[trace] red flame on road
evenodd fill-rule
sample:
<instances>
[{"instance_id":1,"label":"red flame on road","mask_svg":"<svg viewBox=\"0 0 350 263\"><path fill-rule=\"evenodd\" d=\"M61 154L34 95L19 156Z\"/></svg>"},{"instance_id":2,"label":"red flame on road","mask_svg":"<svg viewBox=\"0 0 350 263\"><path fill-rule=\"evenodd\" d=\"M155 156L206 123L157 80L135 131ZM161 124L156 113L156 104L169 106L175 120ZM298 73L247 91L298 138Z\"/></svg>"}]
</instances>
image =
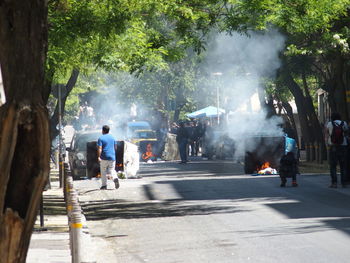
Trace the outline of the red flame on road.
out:
<instances>
[{"instance_id":1,"label":"red flame on road","mask_svg":"<svg viewBox=\"0 0 350 263\"><path fill-rule=\"evenodd\" d=\"M152 157L156 157L155 156L152 151L152 146L149 142L149 144L147 144L146 148L146 152L142 154L142 159L146 161L150 160Z\"/></svg>"},{"instance_id":2,"label":"red flame on road","mask_svg":"<svg viewBox=\"0 0 350 263\"><path fill-rule=\"evenodd\" d=\"M268 162L266 162L257 169L258 170L258 174L277 174L277 173L276 169L270 167L270 163Z\"/></svg>"}]
</instances>

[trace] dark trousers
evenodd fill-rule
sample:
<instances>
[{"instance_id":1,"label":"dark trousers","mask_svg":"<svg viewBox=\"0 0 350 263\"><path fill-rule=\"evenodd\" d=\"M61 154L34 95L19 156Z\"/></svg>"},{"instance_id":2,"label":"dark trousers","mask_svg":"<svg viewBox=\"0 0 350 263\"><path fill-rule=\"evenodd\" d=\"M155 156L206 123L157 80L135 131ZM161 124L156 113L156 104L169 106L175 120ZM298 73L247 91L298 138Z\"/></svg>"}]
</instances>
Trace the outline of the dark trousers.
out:
<instances>
[{"instance_id":1,"label":"dark trousers","mask_svg":"<svg viewBox=\"0 0 350 263\"><path fill-rule=\"evenodd\" d=\"M349 140L347 148L347 154L345 163L346 180L349 184L350 181L350 144L349 146L350 141L350 140Z\"/></svg>"},{"instance_id":2,"label":"dark trousers","mask_svg":"<svg viewBox=\"0 0 350 263\"><path fill-rule=\"evenodd\" d=\"M280 176L281 182L285 183L287 182L287 178L291 178L293 179L291 180L296 182L296 174L297 176L296 172L291 172L287 173L280 173Z\"/></svg>"},{"instance_id":3,"label":"dark trousers","mask_svg":"<svg viewBox=\"0 0 350 263\"><path fill-rule=\"evenodd\" d=\"M345 168L347 153L347 146L343 146L341 145L339 146L331 146L329 150L329 156L330 174L332 183L335 184L337 183L337 170L336 172L337 164L339 163L341 178L341 183L345 185L346 179L346 166Z\"/></svg>"},{"instance_id":4,"label":"dark trousers","mask_svg":"<svg viewBox=\"0 0 350 263\"><path fill-rule=\"evenodd\" d=\"M187 140L183 139L178 142L179 149L181 161L186 162L187 160Z\"/></svg>"}]
</instances>

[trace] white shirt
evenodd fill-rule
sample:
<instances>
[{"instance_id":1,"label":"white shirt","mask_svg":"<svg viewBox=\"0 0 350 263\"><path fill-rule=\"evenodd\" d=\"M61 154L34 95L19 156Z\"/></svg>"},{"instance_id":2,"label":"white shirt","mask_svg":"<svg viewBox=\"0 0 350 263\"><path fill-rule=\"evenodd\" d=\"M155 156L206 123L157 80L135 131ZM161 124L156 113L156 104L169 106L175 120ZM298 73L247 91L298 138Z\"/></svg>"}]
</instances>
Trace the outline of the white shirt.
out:
<instances>
[{"instance_id":1,"label":"white shirt","mask_svg":"<svg viewBox=\"0 0 350 263\"><path fill-rule=\"evenodd\" d=\"M328 131L328 145L333 145L333 143L331 141L331 133L332 135L333 126L332 122L328 122L326 127ZM343 123L343 131L347 131L348 130L348 126L346 122L344 120ZM341 145L345 146L347 145L347 141L344 133L344 139L342 144ZM335 120L334 122L338 125L340 125L342 121L340 120Z\"/></svg>"}]
</instances>

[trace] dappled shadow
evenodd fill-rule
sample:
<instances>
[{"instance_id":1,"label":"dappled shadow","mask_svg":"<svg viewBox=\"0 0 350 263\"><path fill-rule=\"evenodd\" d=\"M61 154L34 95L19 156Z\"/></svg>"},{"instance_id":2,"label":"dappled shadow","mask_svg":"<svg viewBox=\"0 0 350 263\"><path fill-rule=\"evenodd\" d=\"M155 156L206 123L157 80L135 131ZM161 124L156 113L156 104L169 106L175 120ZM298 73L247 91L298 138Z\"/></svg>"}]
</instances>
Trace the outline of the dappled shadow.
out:
<instances>
[{"instance_id":1,"label":"dappled shadow","mask_svg":"<svg viewBox=\"0 0 350 263\"><path fill-rule=\"evenodd\" d=\"M176 201L156 202L123 203L119 200L104 200L100 201L81 203L84 214L87 220L117 219L142 218L171 217L178 216L207 215L219 213L229 213L244 212L249 210L243 210L231 205L200 205L192 203L185 203Z\"/></svg>"}]
</instances>

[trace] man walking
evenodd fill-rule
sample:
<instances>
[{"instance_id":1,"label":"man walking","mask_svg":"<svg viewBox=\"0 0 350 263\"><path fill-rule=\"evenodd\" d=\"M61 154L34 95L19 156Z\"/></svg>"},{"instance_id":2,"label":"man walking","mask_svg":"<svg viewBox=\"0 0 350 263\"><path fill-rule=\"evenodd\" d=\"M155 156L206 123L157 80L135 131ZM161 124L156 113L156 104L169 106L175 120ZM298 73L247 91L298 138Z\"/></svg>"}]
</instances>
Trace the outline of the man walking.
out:
<instances>
[{"instance_id":1,"label":"man walking","mask_svg":"<svg viewBox=\"0 0 350 263\"><path fill-rule=\"evenodd\" d=\"M97 144L98 149L97 152L98 160L100 163L101 177L102 183L101 190L107 190L107 176L112 175L116 190L119 188L119 182L117 174L115 170L115 166L116 156L115 152L116 142L113 136L109 134L110 127L107 125L102 126L102 136L99 137Z\"/></svg>"},{"instance_id":2,"label":"man walking","mask_svg":"<svg viewBox=\"0 0 350 263\"><path fill-rule=\"evenodd\" d=\"M346 184L346 173L345 169L347 149L347 142L345 133L348 129L347 123L341 120L341 117L339 113L332 113L331 117L331 121L327 123L326 130L326 135L327 141L329 148L329 159L330 169L331 183L330 188L337 188L337 170L336 172L337 163L339 162L340 171L341 175L341 183L343 187L346 187L345 182Z\"/></svg>"}]
</instances>

